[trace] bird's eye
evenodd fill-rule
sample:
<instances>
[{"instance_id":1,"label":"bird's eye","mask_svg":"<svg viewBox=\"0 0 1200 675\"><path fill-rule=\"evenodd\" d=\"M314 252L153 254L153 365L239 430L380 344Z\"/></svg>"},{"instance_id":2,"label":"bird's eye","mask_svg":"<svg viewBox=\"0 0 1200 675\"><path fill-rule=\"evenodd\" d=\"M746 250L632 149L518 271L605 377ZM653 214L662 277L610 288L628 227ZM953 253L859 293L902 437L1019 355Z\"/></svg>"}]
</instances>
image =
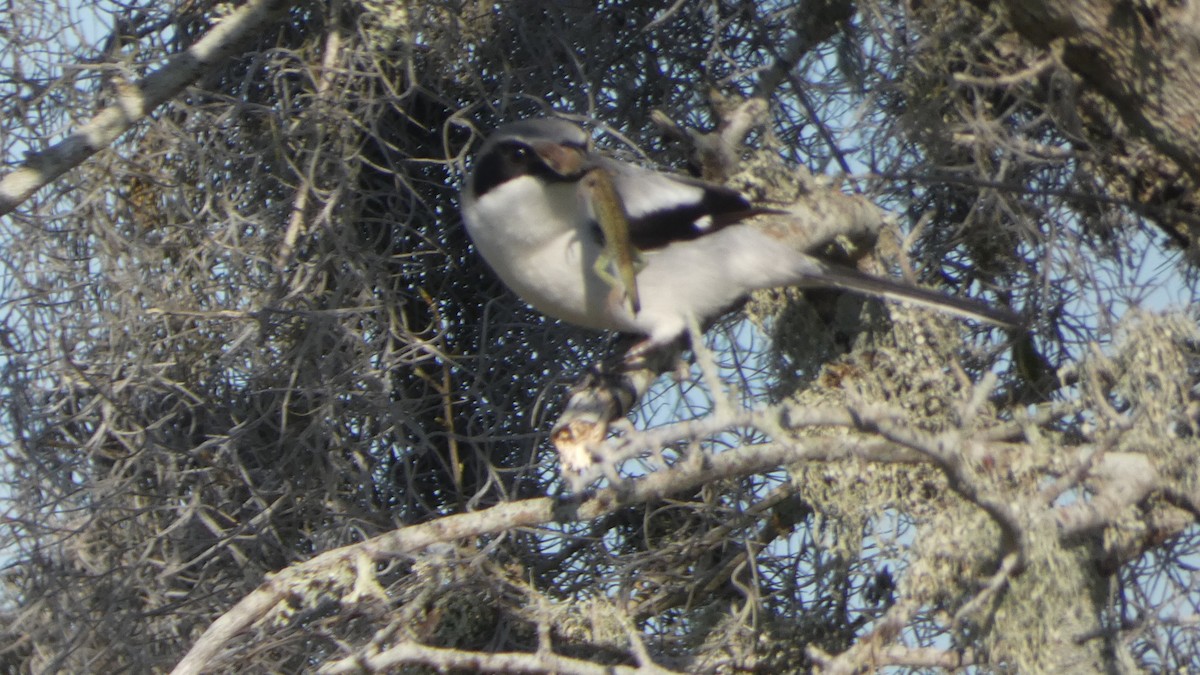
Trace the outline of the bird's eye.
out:
<instances>
[{"instance_id":1,"label":"bird's eye","mask_svg":"<svg viewBox=\"0 0 1200 675\"><path fill-rule=\"evenodd\" d=\"M529 156L529 152L528 148L517 146L512 149L512 155L513 159L521 161L527 160Z\"/></svg>"}]
</instances>

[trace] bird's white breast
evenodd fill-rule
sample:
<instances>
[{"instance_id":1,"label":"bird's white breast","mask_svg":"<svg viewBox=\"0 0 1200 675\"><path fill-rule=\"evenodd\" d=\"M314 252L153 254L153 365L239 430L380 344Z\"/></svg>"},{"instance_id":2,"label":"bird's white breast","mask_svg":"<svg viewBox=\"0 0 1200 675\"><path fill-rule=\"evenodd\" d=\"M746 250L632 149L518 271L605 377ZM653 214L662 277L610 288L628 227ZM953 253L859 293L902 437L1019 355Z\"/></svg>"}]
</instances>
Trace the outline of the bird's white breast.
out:
<instances>
[{"instance_id":1,"label":"bird's white breast","mask_svg":"<svg viewBox=\"0 0 1200 675\"><path fill-rule=\"evenodd\" d=\"M609 286L595 275L593 266L601 248L592 229L592 219L577 182L547 183L526 175L506 182L464 205L464 218L468 233L477 248L502 281L527 302L543 313L582 326L607 330L630 330L629 326L610 314Z\"/></svg>"}]
</instances>

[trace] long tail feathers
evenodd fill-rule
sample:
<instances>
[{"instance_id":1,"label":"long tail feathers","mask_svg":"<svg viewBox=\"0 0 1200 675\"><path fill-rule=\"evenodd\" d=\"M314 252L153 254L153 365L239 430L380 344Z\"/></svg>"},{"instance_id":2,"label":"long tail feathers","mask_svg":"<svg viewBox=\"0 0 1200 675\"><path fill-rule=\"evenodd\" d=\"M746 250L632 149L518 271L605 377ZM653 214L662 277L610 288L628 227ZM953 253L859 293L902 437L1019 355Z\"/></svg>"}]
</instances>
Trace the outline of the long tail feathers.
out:
<instances>
[{"instance_id":1,"label":"long tail feathers","mask_svg":"<svg viewBox=\"0 0 1200 675\"><path fill-rule=\"evenodd\" d=\"M982 321L1006 328L1018 328L1022 323L1020 317L1008 309L991 306L978 300L956 297L937 291L863 273L853 269L824 264L819 274L811 276L811 286L837 288L876 297L910 302L944 312Z\"/></svg>"}]
</instances>

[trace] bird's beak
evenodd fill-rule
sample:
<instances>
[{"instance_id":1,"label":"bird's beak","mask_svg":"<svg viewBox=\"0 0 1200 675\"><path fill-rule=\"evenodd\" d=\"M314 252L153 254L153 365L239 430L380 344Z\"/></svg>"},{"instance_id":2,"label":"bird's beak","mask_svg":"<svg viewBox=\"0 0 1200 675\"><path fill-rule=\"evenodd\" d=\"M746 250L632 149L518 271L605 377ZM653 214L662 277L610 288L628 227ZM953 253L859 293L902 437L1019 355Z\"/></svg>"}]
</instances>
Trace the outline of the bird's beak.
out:
<instances>
[{"instance_id":1,"label":"bird's beak","mask_svg":"<svg viewBox=\"0 0 1200 675\"><path fill-rule=\"evenodd\" d=\"M547 166L556 173L565 178L572 178L580 176L583 172L585 161L585 153L582 149L555 143L534 143L532 147Z\"/></svg>"}]
</instances>

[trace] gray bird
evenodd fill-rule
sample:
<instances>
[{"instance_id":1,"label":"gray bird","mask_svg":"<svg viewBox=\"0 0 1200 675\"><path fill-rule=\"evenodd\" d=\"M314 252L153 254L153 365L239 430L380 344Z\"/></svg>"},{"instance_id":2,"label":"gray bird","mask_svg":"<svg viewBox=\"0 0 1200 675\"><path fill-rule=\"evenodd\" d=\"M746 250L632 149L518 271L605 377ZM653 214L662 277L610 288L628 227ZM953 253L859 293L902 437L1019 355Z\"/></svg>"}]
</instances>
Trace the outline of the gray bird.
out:
<instances>
[{"instance_id":1,"label":"gray bird","mask_svg":"<svg viewBox=\"0 0 1200 675\"><path fill-rule=\"evenodd\" d=\"M723 186L658 172L591 152L587 135L577 124L550 118L520 121L499 127L479 149L463 195L462 209L467 232L480 253L505 284L530 305L549 316L585 327L646 336L630 353L636 355L677 340L687 331L689 314L702 326L731 309L754 290L785 286L836 288L913 303L1003 326L1016 325L1014 314L973 301L867 274L827 262L788 247L763 230L738 222L759 212L739 192ZM608 172L627 216L629 242L641 255L635 282L641 305L636 311L624 293L595 269L606 247L592 201L595 193L584 186L584 177L599 168Z\"/></svg>"}]
</instances>

